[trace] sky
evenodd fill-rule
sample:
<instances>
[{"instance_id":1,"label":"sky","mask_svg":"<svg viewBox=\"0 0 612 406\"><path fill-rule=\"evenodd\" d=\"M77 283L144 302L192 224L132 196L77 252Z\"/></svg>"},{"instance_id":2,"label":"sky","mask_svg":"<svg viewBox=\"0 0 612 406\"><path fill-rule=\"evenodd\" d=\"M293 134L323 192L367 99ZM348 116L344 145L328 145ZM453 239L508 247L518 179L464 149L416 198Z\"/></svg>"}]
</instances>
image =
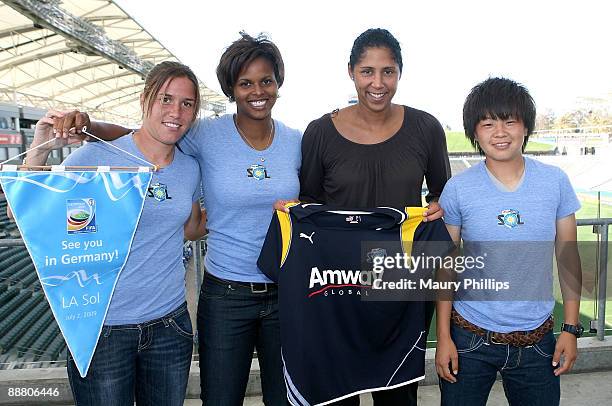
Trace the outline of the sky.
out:
<instances>
[{"instance_id":1,"label":"sky","mask_svg":"<svg viewBox=\"0 0 612 406\"><path fill-rule=\"evenodd\" d=\"M346 71L353 40L367 28L380 27L388 29L401 43L404 67L394 102L425 110L454 130L462 130L461 111L464 99L474 85L490 76L505 76L522 83L530 90L540 112L551 110L558 114L584 104L584 98L604 98L610 108L612 103L612 2L591 0L576 1L522 0L413 1L409 0L366 1L358 0L259 1L231 0L223 1L161 0L114 0L182 62L190 66L207 86L221 93L215 70L223 50L238 38L241 29L253 35L263 32L280 48L285 64L285 80L272 116L295 128L304 129L309 122L334 109L344 107L355 91ZM234 112L234 105L230 104L227 112Z\"/></svg>"}]
</instances>

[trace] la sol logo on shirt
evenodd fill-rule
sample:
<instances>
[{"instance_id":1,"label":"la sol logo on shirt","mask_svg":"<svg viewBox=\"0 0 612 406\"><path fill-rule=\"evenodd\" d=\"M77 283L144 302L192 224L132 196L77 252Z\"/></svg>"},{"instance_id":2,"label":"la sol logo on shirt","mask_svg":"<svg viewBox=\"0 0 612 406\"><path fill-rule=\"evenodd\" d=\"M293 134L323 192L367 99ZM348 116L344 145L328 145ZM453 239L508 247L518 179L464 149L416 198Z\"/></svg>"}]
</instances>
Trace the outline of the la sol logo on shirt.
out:
<instances>
[{"instance_id":1,"label":"la sol logo on shirt","mask_svg":"<svg viewBox=\"0 0 612 406\"><path fill-rule=\"evenodd\" d=\"M270 177L268 173L267 168L261 164L254 164L247 168L247 177L253 178L257 180L260 180L269 179Z\"/></svg>"},{"instance_id":2,"label":"la sol logo on shirt","mask_svg":"<svg viewBox=\"0 0 612 406\"><path fill-rule=\"evenodd\" d=\"M497 225L505 226L511 229L524 224L521 218L519 211L514 209L506 209L501 211L501 212L497 217L498 221Z\"/></svg>"}]
</instances>

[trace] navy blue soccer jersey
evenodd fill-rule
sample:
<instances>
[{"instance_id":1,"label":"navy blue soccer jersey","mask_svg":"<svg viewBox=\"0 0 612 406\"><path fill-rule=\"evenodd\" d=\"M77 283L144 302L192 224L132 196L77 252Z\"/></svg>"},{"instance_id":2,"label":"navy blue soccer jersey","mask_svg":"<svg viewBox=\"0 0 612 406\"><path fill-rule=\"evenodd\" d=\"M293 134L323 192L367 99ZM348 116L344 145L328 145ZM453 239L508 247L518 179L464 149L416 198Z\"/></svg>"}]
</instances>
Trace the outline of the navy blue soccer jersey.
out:
<instances>
[{"instance_id":1,"label":"navy blue soccer jersey","mask_svg":"<svg viewBox=\"0 0 612 406\"><path fill-rule=\"evenodd\" d=\"M396 284L390 290L400 290L403 295L385 295L389 290L374 289L376 277L382 275L374 272L377 259L404 253L415 256L415 252L444 255L452 245L443 221L422 222L424 208L406 208L402 210L382 207L364 210L341 210L318 204L299 204L291 207L289 214L277 211L273 217L258 262L259 268L270 278L278 283L282 353L288 397L291 404L301 406L330 403L360 393L394 388L424 379L424 353L432 306L414 295L410 290L397 284L401 280L431 278L431 270L424 267L417 272L400 270L411 278L395 278ZM434 241L442 244L424 245Z\"/></svg>"}]
</instances>

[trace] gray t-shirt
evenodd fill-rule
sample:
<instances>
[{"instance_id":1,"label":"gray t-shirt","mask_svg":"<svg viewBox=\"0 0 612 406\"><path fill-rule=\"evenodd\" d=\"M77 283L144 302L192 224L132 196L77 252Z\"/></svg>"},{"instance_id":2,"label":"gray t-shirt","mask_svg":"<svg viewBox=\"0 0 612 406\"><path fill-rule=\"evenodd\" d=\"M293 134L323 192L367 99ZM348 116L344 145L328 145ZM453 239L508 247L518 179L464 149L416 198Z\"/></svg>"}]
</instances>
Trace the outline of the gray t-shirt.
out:
<instances>
[{"instance_id":1,"label":"gray t-shirt","mask_svg":"<svg viewBox=\"0 0 612 406\"><path fill-rule=\"evenodd\" d=\"M199 166L195 160L176 149L171 165L153 173L151 187L157 183L167 186L167 197L161 201L156 200L151 193L147 193L141 217L137 227L127 261L119 277L104 324L109 325L134 324L156 319L175 309L185 301L185 271L182 260L182 248L184 236L184 224L190 216L193 202L199 198L200 192ZM73 152L65 161L66 165L142 166L143 162L136 159L101 142L87 144ZM132 134L120 138L112 143L124 150L144 159L144 157L134 143Z\"/></svg>"},{"instance_id":2,"label":"gray t-shirt","mask_svg":"<svg viewBox=\"0 0 612 406\"><path fill-rule=\"evenodd\" d=\"M483 161L449 180L444 189L440 199L440 204L444 210L445 223L461 227L461 236L471 256L483 256L484 268L480 269L476 267L459 275L461 280L472 279L480 284L473 284L457 298L453 306L464 318L485 329L498 332L524 331L536 328L548 318L554 307L552 292L552 264L557 220L573 214L580 208L580 204L566 174L559 168L525 157L525 170L523 182L514 191L502 190L487 171ZM493 289L492 280L499 282L508 282L508 289Z\"/></svg>"},{"instance_id":3,"label":"gray t-shirt","mask_svg":"<svg viewBox=\"0 0 612 406\"><path fill-rule=\"evenodd\" d=\"M214 119L199 120L181 140L178 145L183 151L197 159L201 167L204 203L207 211L207 226L209 233L207 243L206 270L217 277L229 280L247 282L271 282L256 265L273 213L273 205L276 200L297 198L299 193L299 179L301 134L278 121L274 120L275 132L271 145L263 151L256 151L245 143L237 131L231 114Z\"/></svg>"}]
</instances>

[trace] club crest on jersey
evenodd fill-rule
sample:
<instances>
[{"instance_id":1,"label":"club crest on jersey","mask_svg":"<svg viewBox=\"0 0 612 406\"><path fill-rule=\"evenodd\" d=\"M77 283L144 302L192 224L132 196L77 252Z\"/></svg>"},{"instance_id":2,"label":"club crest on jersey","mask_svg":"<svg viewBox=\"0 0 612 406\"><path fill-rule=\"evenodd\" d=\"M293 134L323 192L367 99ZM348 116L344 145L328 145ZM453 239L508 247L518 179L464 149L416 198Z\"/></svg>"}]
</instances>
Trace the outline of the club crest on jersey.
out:
<instances>
[{"instance_id":1,"label":"club crest on jersey","mask_svg":"<svg viewBox=\"0 0 612 406\"><path fill-rule=\"evenodd\" d=\"M167 199L171 199L171 198L168 194L167 187L165 184L159 183L154 183L149 187L148 192L148 196L153 198L159 202L165 201Z\"/></svg>"},{"instance_id":2,"label":"club crest on jersey","mask_svg":"<svg viewBox=\"0 0 612 406\"><path fill-rule=\"evenodd\" d=\"M375 248L368 252L366 256L368 264L369 263L374 263L374 260L379 257L384 258L387 256L387 251L383 248Z\"/></svg>"},{"instance_id":3,"label":"club crest on jersey","mask_svg":"<svg viewBox=\"0 0 612 406\"><path fill-rule=\"evenodd\" d=\"M257 180L260 180L269 179L270 177L267 171L266 167L260 164L254 164L247 168L247 177L251 177Z\"/></svg>"},{"instance_id":4,"label":"club crest on jersey","mask_svg":"<svg viewBox=\"0 0 612 406\"><path fill-rule=\"evenodd\" d=\"M501 226L505 226L511 229L524 224L521 219L520 214L518 210L510 209L502 210L500 214L497 216L498 222L497 224Z\"/></svg>"},{"instance_id":5,"label":"club crest on jersey","mask_svg":"<svg viewBox=\"0 0 612 406\"><path fill-rule=\"evenodd\" d=\"M346 222L348 222L350 224L357 224L361 222L361 216L357 215L350 215L346 217Z\"/></svg>"}]
</instances>

